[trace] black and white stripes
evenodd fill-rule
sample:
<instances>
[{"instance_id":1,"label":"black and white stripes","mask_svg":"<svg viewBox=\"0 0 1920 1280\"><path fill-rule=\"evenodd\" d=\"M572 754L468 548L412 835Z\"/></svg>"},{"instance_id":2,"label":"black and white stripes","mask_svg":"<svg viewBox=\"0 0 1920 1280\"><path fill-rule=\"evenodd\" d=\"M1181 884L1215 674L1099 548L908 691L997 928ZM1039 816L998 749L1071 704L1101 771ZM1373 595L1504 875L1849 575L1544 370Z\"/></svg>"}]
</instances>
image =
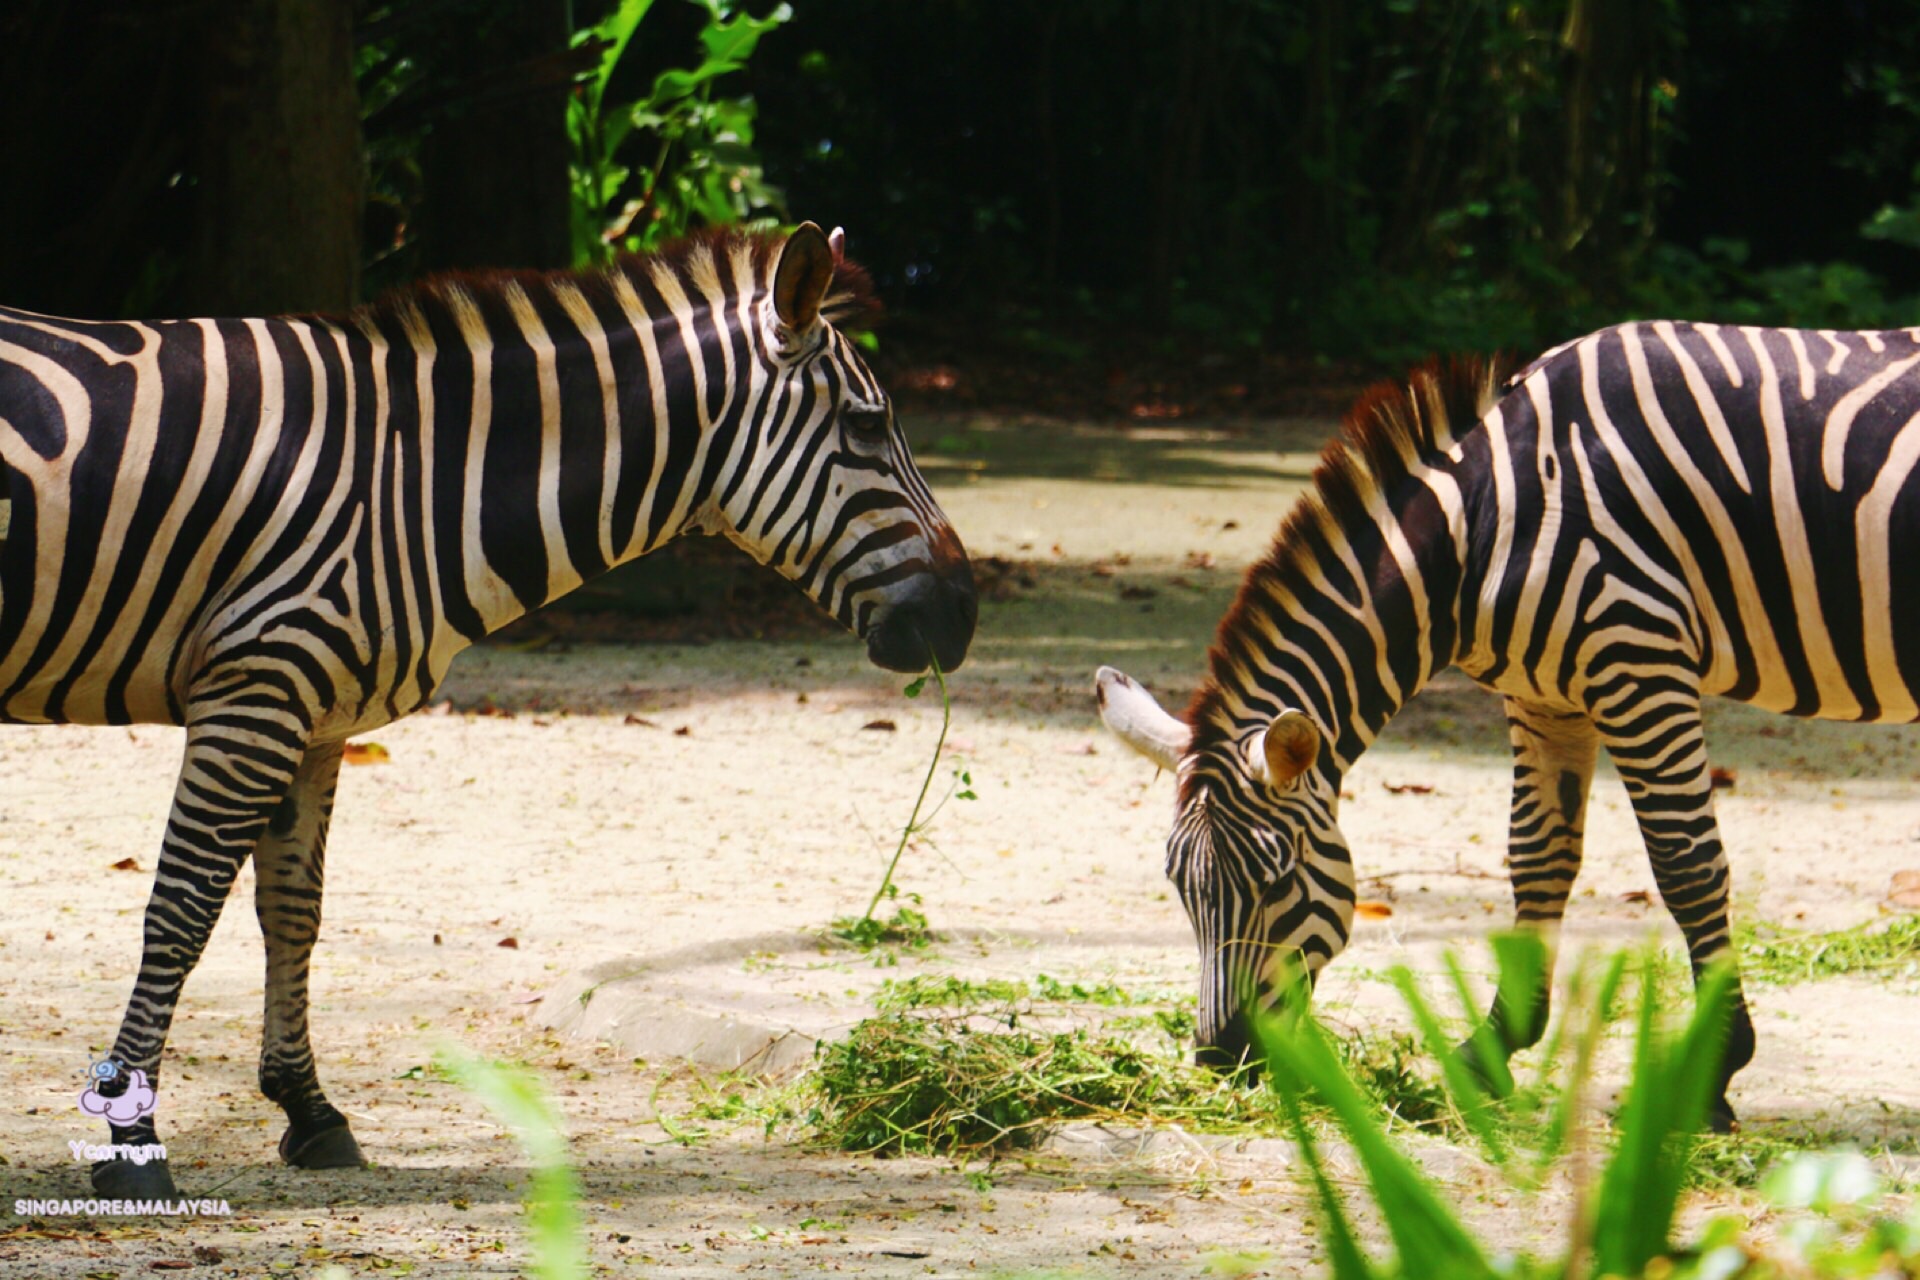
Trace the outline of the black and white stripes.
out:
<instances>
[{"instance_id":1,"label":"black and white stripes","mask_svg":"<svg viewBox=\"0 0 1920 1280\"><path fill-rule=\"evenodd\" d=\"M422 706L461 648L605 570L692 531L725 535L786 574L865 641L875 662L901 671L960 664L976 611L965 553L913 465L886 396L836 323L868 305L863 273L841 259L839 242L808 224L785 240L736 234L710 235L603 273L445 277L342 317L87 323L0 309L0 721L185 725L187 749L149 906L141 971L114 1056L155 1079L174 1004L245 858L255 856L269 968L261 1085L291 1116L283 1154L300 1165L358 1163L359 1151L318 1085L306 1036L306 971L319 917L325 835L343 739ZM98 1184L158 1191L165 1166L103 1166ZM150 1118L115 1139L150 1139Z\"/></svg>"},{"instance_id":2,"label":"black and white stripes","mask_svg":"<svg viewBox=\"0 0 1920 1280\"><path fill-rule=\"evenodd\" d=\"M1452 664L1506 699L1516 764L1509 858L1519 919L1546 930L1559 921L1580 862L1585 799L1602 744L1625 781L1660 890L1698 967L1728 949L1728 870L1715 821L1699 703L1714 694L1797 715L1882 723L1920 719L1920 562L1901 555L1920 532L1920 341L1915 332L1850 333L1733 328L1660 322L1609 328L1547 353L1516 375L1495 404L1493 372L1474 362L1427 368L1360 401L1267 559L1250 571L1215 645L1209 678L1183 725L1163 715L1132 681L1103 670L1098 689L1124 737L1181 772L1181 814L1169 844L1170 865L1203 944L1202 1043L1236 1059L1245 1045L1241 992L1270 990L1283 955L1300 954L1316 969L1346 944L1354 884L1336 822L1339 780L1392 714L1436 672ZM1274 728L1291 714L1305 718L1315 750L1303 767L1269 765ZM1742 1003L1727 1046L1726 1079L1752 1056L1752 1028ZM1529 1043L1540 1029L1494 1010L1509 1049ZM1722 1089L1715 1120L1732 1120Z\"/></svg>"}]
</instances>

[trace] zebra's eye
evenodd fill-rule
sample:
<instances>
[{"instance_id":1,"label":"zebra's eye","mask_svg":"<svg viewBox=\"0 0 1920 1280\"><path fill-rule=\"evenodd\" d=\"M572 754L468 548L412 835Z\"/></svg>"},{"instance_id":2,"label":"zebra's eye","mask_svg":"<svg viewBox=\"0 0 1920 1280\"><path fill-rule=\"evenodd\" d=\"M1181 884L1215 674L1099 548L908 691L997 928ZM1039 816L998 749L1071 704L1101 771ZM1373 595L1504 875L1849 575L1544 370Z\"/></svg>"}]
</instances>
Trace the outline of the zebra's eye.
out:
<instances>
[{"instance_id":1,"label":"zebra's eye","mask_svg":"<svg viewBox=\"0 0 1920 1280\"><path fill-rule=\"evenodd\" d=\"M884 409L848 408L841 415L843 423L852 439L862 444L877 445L885 440L888 424L888 415Z\"/></svg>"}]
</instances>

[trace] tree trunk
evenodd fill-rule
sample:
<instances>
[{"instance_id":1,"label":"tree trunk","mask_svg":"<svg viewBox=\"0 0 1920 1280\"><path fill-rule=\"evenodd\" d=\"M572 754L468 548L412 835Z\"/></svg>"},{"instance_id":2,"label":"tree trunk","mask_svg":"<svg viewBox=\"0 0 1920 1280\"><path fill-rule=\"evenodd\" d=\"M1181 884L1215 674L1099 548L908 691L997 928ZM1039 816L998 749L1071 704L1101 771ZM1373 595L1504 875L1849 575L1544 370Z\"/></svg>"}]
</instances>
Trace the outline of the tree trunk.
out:
<instances>
[{"instance_id":1,"label":"tree trunk","mask_svg":"<svg viewBox=\"0 0 1920 1280\"><path fill-rule=\"evenodd\" d=\"M348 308L358 300L363 181L357 95L353 75L353 0L236 0L207 30L208 79L197 145L195 222L177 300L185 312L248 315Z\"/></svg>"},{"instance_id":2,"label":"tree trunk","mask_svg":"<svg viewBox=\"0 0 1920 1280\"><path fill-rule=\"evenodd\" d=\"M1645 0L1600 5L1591 0L1574 0L1562 39L1570 64L1566 94L1565 168L1561 185L1559 245L1570 260L1596 264L1610 263L1644 243L1651 236L1653 207L1651 181L1655 128L1651 90L1662 49L1657 11Z\"/></svg>"},{"instance_id":3,"label":"tree trunk","mask_svg":"<svg viewBox=\"0 0 1920 1280\"><path fill-rule=\"evenodd\" d=\"M423 264L430 269L489 267L557 268L571 265L569 146L566 123L566 82L551 74L568 49L566 0L518 0L475 23L461 23L437 58L449 76L458 75L464 90L435 122L421 152L424 193L421 244Z\"/></svg>"}]
</instances>

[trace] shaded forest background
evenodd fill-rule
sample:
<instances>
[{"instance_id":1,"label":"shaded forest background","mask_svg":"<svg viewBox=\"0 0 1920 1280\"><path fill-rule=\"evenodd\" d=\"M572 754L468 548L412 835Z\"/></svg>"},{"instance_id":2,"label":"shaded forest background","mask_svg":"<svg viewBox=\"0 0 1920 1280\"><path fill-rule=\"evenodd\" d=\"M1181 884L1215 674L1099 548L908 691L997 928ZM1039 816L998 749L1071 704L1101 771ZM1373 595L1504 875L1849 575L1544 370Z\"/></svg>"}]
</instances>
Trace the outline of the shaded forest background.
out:
<instances>
[{"instance_id":1,"label":"shaded forest background","mask_svg":"<svg viewBox=\"0 0 1920 1280\"><path fill-rule=\"evenodd\" d=\"M1434 351L1508 348L1525 356L1604 323L1637 315L1850 328L1920 324L1920 3L1883 0L930 0L10 0L0 7L0 303L69 315L104 317L339 311L424 274L455 268L590 266L713 222L843 224L891 310L872 358L903 405L1116 419L1338 412L1359 382ZM715 541L696 540L649 559L585 606L625 615L610 635L752 634L825 625L794 591Z\"/></svg>"},{"instance_id":2,"label":"shaded forest background","mask_svg":"<svg viewBox=\"0 0 1920 1280\"><path fill-rule=\"evenodd\" d=\"M841 222L898 316L951 323L1058 363L1086 358L1103 338L1393 363L1434 348L1540 347L1619 316L1655 314L1832 326L1920 321L1920 8L1905 0L1370 0L1057 0L796 0L791 6L726 0L126 0L17 0L0 14L8 198L0 201L0 298L15 305L93 317L341 308L421 273L452 267L584 265L714 220Z\"/></svg>"}]
</instances>

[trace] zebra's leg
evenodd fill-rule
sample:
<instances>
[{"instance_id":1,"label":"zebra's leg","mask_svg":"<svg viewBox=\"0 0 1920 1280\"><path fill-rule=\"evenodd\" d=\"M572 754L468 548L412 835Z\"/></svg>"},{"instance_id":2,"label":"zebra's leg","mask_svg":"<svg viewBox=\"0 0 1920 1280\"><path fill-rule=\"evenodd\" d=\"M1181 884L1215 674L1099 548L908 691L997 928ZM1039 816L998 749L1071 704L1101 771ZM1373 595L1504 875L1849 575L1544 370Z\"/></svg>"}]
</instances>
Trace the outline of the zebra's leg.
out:
<instances>
[{"instance_id":1,"label":"zebra's leg","mask_svg":"<svg viewBox=\"0 0 1920 1280\"><path fill-rule=\"evenodd\" d=\"M1548 1022L1553 961L1558 929L1582 861L1585 808L1597 755L1599 735L1584 712L1568 712L1508 697L1506 709L1515 764L1508 861L1518 927L1538 931L1546 944L1547 961L1527 1009L1512 1008L1504 991L1497 994L1485 1023L1505 1057L1538 1043ZM1485 1084L1493 1079L1472 1039L1459 1047L1463 1059Z\"/></svg>"},{"instance_id":2,"label":"zebra's leg","mask_svg":"<svg viewBox=\"0 0 1920 1280\"><path fill-rule=\"evenodd\" d=\"M283 708L227 705L191 714L185 752L145 917L141 967L112 1053L122 1070L119 1079L94 1090L109 1101L104 1110L114 1142L144 1146L158 1141L152 1110L110 1105L139 1084L133 1073L143 1073L147 1087L158 1090L161 1057L182 985L199 960L238 871L289 789L304 752L305 724ZM97 1193L117 1198L162 1199L177 1197L166 1160L136 1161L124 1157L94 1164L91 1178Z\"/></svg>"},{"instance_id":3,"label":"zebra's leg","mask_svg":"<svg viewBox=\"0 0 1920 1280\"><path fill-rule=\"evenodd\" d=\"M284 1109L290 1123L278 1146L286 1162L304 1168L358 1168L367 1163L343 1115L329 1104L320 1086L309 1041L308 965L321 922L325 845L343 747L334 743L312 747L305 755L291 785L254 849L256 880L255 906L266 947L265 1007L259 1074L261 1093Z\"/></svg>"},{"instance_id":4,"label":"zebra's leg","mask_svg":"<svg viewBox=\"0 0 1920 1280\"><path fill-rule=\"evenodd\" d=\"M1646 845L1656 886L1686 942L1697 989L1700 973L1712 962L1730 954L1729 868L1718 830L1698 695L1683 699L1649 679L1631 707L1600 720L1602 736L1624 782ZM1733 1076L1752 1059L1755 1048L1754 1029L1736 973L1718 1083L1707 1118L1715 1132L1730 1132L1737 1120L1725 1094Z\"/></svg>"}]
</instances>

